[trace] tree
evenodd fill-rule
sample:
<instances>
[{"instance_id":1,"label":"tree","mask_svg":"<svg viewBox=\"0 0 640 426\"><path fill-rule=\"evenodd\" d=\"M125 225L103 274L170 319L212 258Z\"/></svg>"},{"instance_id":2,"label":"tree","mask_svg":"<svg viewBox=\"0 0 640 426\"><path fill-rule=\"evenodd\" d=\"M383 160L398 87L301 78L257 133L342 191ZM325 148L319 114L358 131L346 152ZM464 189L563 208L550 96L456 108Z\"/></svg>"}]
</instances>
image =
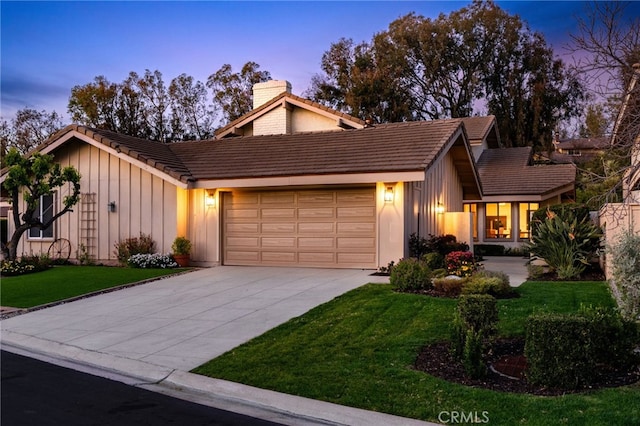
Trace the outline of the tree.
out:
<instances>
[{"instance_id":1,"label":"tree","mask_svg":"<svg viewBox=\"0 0 640 426\"><path fill-rule=\"evenodd\" d=\"M9 123L4 119L0 125L0 136L2 140L3 152L3 156L9 147L15 147L20 153L25 154L39 145L63 127L62 119L56 112L38 111L34 109L25 108L17 111L16 115Z\"/></svg>"},{"instance_id":2,"label":"tree","mask_svg":"<svg viewBox=\"0 0 640 426\"><path fill-rule=\"evenodd\" d=\"M162 142L168 142L170 133L169 122L167 115L167 111L171 102L167 88L165 86L161 72L156 69L153 73L147 69L144 76L140 77L134 72L129 73L130 78L134 80L138 90L144 103L145 113L145 117L149 127L151 139Z\"/></svg>"},{"instance_id":3,"label":"tree","mask_svg":"<svg viewBox=\"0 0 640 426\"><path fill-rule=\"evenodd\" d=\"M386 57L382 57L377 53L382 48L363 42L355 46L352 39L343 38L332 44L329 50L323 54L321 65L324 75L317 74L312 77L312 85L304 94L316 101L354 116L377 123L405 121L415 119L410 109L411 96L402 84L398 62ZM388 41L376 37L373 44L380 47Z\"/></svg>"},{"instance_id":4,"label":"tree","mask_svg":"<svg viewBox=\"0 0 640 426\"><path fill-rule=\"evenodd\" d=\"M78 203L80 194L80 176L77 170L71 166L63 168L53 160L53 156L37 152L30 156L23 156L16 148L11 148L7 154L6 161L8 169L3 187L9 193L13 209L14 231L10 239L2 249L5 257L10 260L15 260L17 255L17 246L23 234L31 228L46 230L59 218L68 212L72 211L72 207ZM60 194L64 188L68 194L62 198L62 210L46 215L38 214L39 206L43 196L50 196L58 189ZM22 192L25 203L25 209L20 213L19 196Z\"/></svg>"},{"instance_id":5,"label":"tree","mask_svg":"<svg viewBox=\"0 0 640 426\"><path fill-rule=\"evenodd\" d=\"M71 115L73 121L85 125L97 128L115 131L119 130L116 111L116 99L118 95L118 85L110 82L103 76L96 76L93 82L82 86L73 86L68 105L68 111Z\"/></svg>"},{"instance_id":6,"label":"tree","mask_svg":"<svg viewBox=\"0 0 640 426\"><path fill-rule=\"evenodd\" d=\"M510 15L492 2L474 1L471 5L454 12L431 19L411 13L392 22L387 30L375 35L372 42L354 45L352 41L343 39L333 45L322 57L323 75L315 77L310 91L314 99L327 105L358 115L378 116L383 121L469 117L483 107L496 116L502 141L508 146L534 146L537 151L550 148L554 129L559 121L577 114L582 95L580 82L553 53L541 34L533 33L517 15Z\"/></svg>"},{"instance_id":7,"label":"tree","mask_svg":"<svg viewBox=\"0 0 640 426\"><path fill-rule=\"evenodd\" d=\"M640 18L627 13L628 3L615 1L607 2L599 2L593 1L586 6L586 18L577 18L578 28L576 33L571 35L570 52L582 59L574 64L591 91L591 97L607 103L607 107L617 115L612 131L611 145L598 160L598 167L581 167L580 174L586 178L584 198L588 197L591 205L598 207L604 203L620 201L624 179L637 171L638 166L631 163L631 151L640 133L640 70L634 70L634 64L640 63Z\"/></svg>"},{"instance_id":8,"label":"tree","mask_svg":"<svg viewBox=\"0 0 640 426\"><path fill-rule=\"evenodd\" d=\"M171 105L172 117L171 122L173 135L172 136L173 140L190 140L197 139L201 140L212 136L215 113L207 104L207 94L205 86L201 81L194 81L194 78L185 74L181 75L173 79L169 87L169 93L171 100Z\"/></svg>"},{"instance_id":9,"label":"tree","mask_svg":"<svg viewBox=\"0 0 640 426\"><path fill-rule=\"evenodd\" d=\"M253 99L252 89L254 84L267 81L271 79L271 74L267 71L259 71L260 65L251 61L245 64L239 73L233 73L232 68L230 64L225 64L217 71L208 77L207 83L207 87L212 90L213 98L213 102L217 109L221 110L224 118L228 123L251 111L252 107Z\"/></svg>"}]
</instances>

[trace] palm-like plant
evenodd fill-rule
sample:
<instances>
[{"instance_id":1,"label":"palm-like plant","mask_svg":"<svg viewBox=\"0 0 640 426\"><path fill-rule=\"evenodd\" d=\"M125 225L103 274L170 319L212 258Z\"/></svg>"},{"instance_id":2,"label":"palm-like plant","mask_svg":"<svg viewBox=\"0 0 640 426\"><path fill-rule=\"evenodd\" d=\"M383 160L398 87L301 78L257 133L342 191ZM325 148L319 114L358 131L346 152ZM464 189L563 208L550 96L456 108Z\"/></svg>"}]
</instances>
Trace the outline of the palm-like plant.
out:
<instances>
[{"instance_id":1,"label":"palm-like plant","mask_svg":"<svg viewBox=\"0 0 640 426\"><path fill-rule=\"evenodd\" d=\"M527 247L530 252L538 258L544 259L547 263L558 275L562 279L569 279L577 277L586 269L592 256L594 256L601 247L601 241L602 233L599 227L587 217L580 219L571 214L564 218L548 210L546 219L536 224L531 240Z\"/></svg>"}]
</instances>

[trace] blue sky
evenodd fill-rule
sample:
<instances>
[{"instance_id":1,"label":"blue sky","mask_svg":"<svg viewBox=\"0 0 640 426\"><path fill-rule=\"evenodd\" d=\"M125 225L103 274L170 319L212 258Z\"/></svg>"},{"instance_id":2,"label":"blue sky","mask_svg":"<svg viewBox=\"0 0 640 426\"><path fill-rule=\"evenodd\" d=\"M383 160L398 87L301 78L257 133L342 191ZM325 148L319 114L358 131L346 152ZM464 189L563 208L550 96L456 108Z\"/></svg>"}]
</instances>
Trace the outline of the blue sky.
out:
<instances>
[{"instance_id":1,"label":"blue sky","mask_svg":"<svg viewBox=\"0 0 640 426\"><path fill-rule=\"evenodd\" d=\"M142 74L146 69L162 71L166 85L183 72L203 82L224 64L229 63L237 72L246 61L255 61L274 78L290 80L295 94L300 94L309 87L311 76L318 72L322 54L334 42L343 37L369 41L374 33L384 30L395 19L412 11L430 17L460 9L470 2L450 1L360 1L214 2L210 1L188 2L149 1L139 2L12 2L3 0L0 4L1 46L0 84L1 92L1 117L10 119L17 110L25 107L58 112L68 120L67 105L72 86L89 83L99 74L114 82L121 82L131 70ZM559 54L567 53L562 50L575 28L575 15L582 13L585 3L576 1L497 1L500 7L523 18L533 30L541 31ZM640 2L631 4L630 12L640 14Z\"/></svg>"}]
</instances>

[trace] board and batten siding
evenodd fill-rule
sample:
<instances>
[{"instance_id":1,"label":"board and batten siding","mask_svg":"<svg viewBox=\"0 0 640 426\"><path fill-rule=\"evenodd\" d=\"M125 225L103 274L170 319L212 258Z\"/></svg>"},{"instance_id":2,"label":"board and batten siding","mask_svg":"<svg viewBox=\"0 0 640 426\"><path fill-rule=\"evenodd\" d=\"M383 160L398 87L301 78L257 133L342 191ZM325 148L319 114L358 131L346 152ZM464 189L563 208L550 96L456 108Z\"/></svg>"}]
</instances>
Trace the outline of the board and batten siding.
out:
<instances>
[{"instance_id":1,"label":"board and batten siding","mask_svg":"<svg viewBox=\"0 0 640 426\"><path fill-rule=\"evenodd\" d=\"M142 233L150 235L156 243L157 252L170 253L171 245L177 234L178 224L178 195L179 189L174 185L134 165L92 145L75 140L69 142L54 152L54 159L64 167L73 165L81 175L81 194L95 194L95 247L91 249L92 257L99 262L115 262L114 246L117 241L132 237L137 237ZM71 242L71 259L75 259L81 243L81 211L82 207L80 203L73 207L73 211L62 216L54 225L54 238L65 238ZM17 253L47 253L52 240L30 240L25 232ZM56 212L62 208L62 200L70 191L65 187L65 191L55 193ZM116 211L110 212L107 205L115 201Z\"/></svg>"},{"instance_id":2,"label":"board and batten siding","mask_svg":"<svg viewBox=\"0 0 640 426\"><path fill-rule=\"evenodd\" d=\"M451 154L447 153L429 168L425 174L425 180L420 182L411 182L406 184L405 196L407 200L405 214L405 218L407 225L407 239L410 234L415 233L423 237L430 235L441 235L445 233L445 221L446 215L437 213L437 204L442 203L447 212L463 212L463 190L461 180L456 168ZM408 245L405 253L408 257Z\"/></svg>"}]
</instances>

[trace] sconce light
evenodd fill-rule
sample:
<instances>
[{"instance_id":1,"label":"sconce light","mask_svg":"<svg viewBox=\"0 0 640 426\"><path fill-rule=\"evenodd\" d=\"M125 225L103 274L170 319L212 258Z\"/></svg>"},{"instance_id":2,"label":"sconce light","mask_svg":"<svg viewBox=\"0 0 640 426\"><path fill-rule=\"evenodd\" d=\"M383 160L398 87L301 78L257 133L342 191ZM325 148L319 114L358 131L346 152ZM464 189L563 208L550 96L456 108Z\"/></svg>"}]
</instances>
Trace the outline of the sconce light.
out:
<instances>
[{"instance_id":1,"label":"sconce light","mask_svg":"<svg viewBox=\"0 0 640 426\"><path fill-rule=\"evenodd\" d=\"M394 199L394 194L393 187L391 186L387 186L385 190L384 197L384 202L387 203L393 203Z\"/></svg>"},{"instance_id":2,"label":"sconce light","mask_svg":"<svg viewBox=\"0 0 640 426\"><path fill-rule=\"evenodd\" d=\"M443 204L439 202L436 207L436 213L439 214L444 214L446 210L444 204Z\"/></svg>"},{"instance_id":3,"label":"sconce light","mask_svg":"<svg viewBox=\"0 0 640 426\"><path fill-rule=\"evenodd\" d=\"M215 206L215 202L216 202L215 196L213 192L207 191L205 195L205 206L207 207L211 207Z\"/></svg>"},{"instance_id":4,"label":"sconce light","mask_svg":"<svg viewBox=\"0 0 640 426\"><path fill-rule=\"evenodd\" d=\"M107 204L108 208L108 211L112 213L115 212L116 212L116 202L114 201L112 201Z\"/></svg>"}]
</instances>

